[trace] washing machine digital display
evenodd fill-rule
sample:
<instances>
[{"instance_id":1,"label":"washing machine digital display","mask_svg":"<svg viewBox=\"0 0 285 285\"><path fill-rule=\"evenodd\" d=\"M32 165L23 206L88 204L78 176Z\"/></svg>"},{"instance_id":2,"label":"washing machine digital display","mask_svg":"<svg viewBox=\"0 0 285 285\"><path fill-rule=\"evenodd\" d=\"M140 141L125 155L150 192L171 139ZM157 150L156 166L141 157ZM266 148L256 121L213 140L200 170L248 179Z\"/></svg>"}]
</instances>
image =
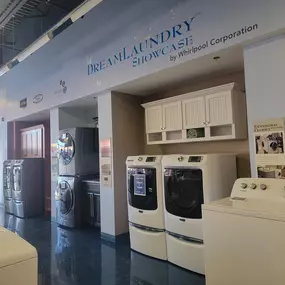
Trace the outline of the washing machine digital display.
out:
<instances>
[{"instance_id":1,"label":"washing machine digital display","mask_svg":"<svg viewBox=\"0 0 285 285\"><path fill-rule=\"evenodd\" d=\"M134 195L146 196L146 176L143 174L135 174L134 177Z\"/></svg>"},{"instance_id":2,"label":"washing machine digital display","mask_svg":"<svg viewBox=\"0 0 285 285\"><path fill-rule=\"evenodd\" d=\"M71 135L68 133L64 133L66 134L63 134L59 137L57 146L58 148L58 154L59 158L62 162L64 165L68 165L72 160L74 156L75 152L75 147L74 142Z\"/></svg>"},{"instance_id":3,"label":"washing machine digital display","mask_svg":"<svg viewBox=\"0 0 285 285\"><path fill-rule=\"evenodd\" d=\"M134 167L132 168L128 168L128 199L129 205L135 208L143 210L156 210L158 206L157 199L157 191L156 168L144 168Z\"/></svg>"}]
</instances>

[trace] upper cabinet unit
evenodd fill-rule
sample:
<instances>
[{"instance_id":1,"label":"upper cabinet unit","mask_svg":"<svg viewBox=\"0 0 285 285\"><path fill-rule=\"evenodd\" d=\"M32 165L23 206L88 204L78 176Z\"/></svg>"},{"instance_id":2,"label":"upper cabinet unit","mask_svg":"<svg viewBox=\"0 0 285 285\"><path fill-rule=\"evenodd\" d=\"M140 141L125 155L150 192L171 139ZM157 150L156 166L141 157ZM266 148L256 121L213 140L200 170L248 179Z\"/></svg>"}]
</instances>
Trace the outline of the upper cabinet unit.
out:
<instances>
[{"instance_id":1,"label":"upper cabinet unit","mask_svg":"<svg viewBox=\"0 0 285 285\"><path fill-rule=\"evenodd\" d=\"M245 139L247 136L247 129L246 106L245 94L240 90L237 84L233 83L221 86L181 95L162 100L152 102L142 105L145 109L146 132L148 144L157 144L186 142L235 139Z\"/></svg>"}]
</instances>

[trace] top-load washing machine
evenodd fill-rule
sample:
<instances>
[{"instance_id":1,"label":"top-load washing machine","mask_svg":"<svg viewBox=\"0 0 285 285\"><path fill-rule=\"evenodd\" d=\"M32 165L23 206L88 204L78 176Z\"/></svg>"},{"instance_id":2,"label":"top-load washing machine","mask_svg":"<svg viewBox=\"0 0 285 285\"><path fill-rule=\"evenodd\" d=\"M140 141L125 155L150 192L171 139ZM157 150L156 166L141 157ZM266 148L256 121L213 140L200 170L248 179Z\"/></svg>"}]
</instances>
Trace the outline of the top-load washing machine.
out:
<instances>
[{"instance_id":1,"label":"top-load washing machine","mask_svg":"<svg viewBox=\"0 0 285 285\"><path fill-rule=\"evenodd\" d=\"M131 248L143 254L164 260L167 258L166 251L163 202L162 180L161 167L161 156L135 156L133 157L128 157L126 162L127 168L127 180L128 202L128 208L129 224Z\"/></svg>"},{"instance_id":2,"label":"top-load washing machine","mask_svg":"<svg viewBox=\"0 0 285 285\"><path fill-rule=\"evenodd\" d=\"M248 284L269 285L267 284L282 285L285 283L285 250L284 246L285 234L285 179L259 178L242 178L237 180L233 187L230 197L219 200L203 205L203 225L205 249L206 281L207 285L239 285Z\"/></svg>"},{"instance_id":3,"label":"top-load washing machine","mask_svg":"<svg viewBox=\"0 0 285 285\"><path fill-rule=\"evenodd\" d=\"M162 160L163 176L164 201L165 205L165 222L167 249L168 260L172 263L187 269L204 275L204 251L202 225L202 204L228 196L237 177L236 164L236 159L235 155L219 154L209 154L207 155L174 155L164 156Z\"/></svg>"},{"instance_id":4,"label":"top-load washing machine","mask_svg":"<svg viewBox=\"0 0 285 285\"><path fill-rule=\"evenodd\" d=\"M98 132L98 128L72 128L60 131L60 133L57 146L58 150L59 166L59 174L60 176L64 175L68 176L83 175L94 174L99 173L99 151Z\"/></svg>"}]
</instances>

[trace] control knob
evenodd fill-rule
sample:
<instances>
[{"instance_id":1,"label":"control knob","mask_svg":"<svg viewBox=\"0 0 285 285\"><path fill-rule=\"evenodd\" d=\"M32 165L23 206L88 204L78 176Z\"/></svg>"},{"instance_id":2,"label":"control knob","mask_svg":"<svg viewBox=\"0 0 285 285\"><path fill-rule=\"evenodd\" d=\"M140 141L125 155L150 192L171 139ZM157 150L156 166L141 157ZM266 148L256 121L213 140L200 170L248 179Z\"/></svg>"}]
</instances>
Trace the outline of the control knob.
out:
<instances>
[{"instance_id":1,"label":"control knob","mask_svg":"<svg viewBox=\"0 0 285 285\"><path fill-rule=\"evenodd\" d=\"M179 158L178 156L178 161L181 162L182 162L184 158L182 157L184 156L180 156Z\"/></svg>"},{"instance_id":2,"label":"control knob","mask_svg":"<svg viewBox=\"0 0 285 285\"><path fill-rule=\"evenodd\" d=\"M266 190L267 188L268 187L264 184L261 184L260 187L261 190Z\"/></svg>"},{"instance_id":3,"label":"control knob","mask_svg":"<svg viewBox=\"0 0 285 285\"><path fill-rule=\"evenodd\" d=\"M258 186L254 183L250 184L250 186L251 189L256 189L257 187Z\"/></svg>"},{"instance_id":4,"label":"control knob","mask_svg":"<svg viewBox=\"0 0 285 285\"><path fill-rule=\"evenodd\" d=\"M247 184L245 183L241 183L241 187L242 189L246 189L247 188Z\"/></svg>"},{"instance_id":5,"label":"control knob","mask_svg":"<svg viewBox=\"0 0 285 285\"><path fill-rule=\"evenodd\" d=\"M142 157L139 157L138 160L139 161L141 162L143 159Z\"/></svg>"}]
</instances>

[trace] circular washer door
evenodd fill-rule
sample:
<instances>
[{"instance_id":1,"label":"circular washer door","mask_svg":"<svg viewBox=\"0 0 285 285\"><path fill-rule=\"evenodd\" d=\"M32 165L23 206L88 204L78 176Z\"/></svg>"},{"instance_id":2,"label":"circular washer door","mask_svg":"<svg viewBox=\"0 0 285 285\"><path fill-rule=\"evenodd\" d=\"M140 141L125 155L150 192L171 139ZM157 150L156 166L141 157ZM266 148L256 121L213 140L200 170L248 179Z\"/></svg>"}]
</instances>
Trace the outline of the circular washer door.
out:
<instances>
[{"instance_id":1,"label":"circular washer door","mask_svg":"<svg viewBox=\"0 0 285 285\"><path fill-rule=\"evenodd\" d=\"M68 182L67 181L63 181L59 183L60 199L60 210L61 214L68 214L71 210L73 206L73 200L74 200L73 196L73 192Z\"/></svg>"},{"instance_id":2,"label":"circular washer door","mask_svg":"<svg viewBox=\"0 0 285 285\"><path fill-rule=\"evenodd\" d=\"M75 152L75 145L71 135L68 133L65 133L61 134L58 140L58 144L57 144L59 160L61 160L62 161L64 165L68 165L72 160L74 156Z\"/></svg>"}]
</instances>

